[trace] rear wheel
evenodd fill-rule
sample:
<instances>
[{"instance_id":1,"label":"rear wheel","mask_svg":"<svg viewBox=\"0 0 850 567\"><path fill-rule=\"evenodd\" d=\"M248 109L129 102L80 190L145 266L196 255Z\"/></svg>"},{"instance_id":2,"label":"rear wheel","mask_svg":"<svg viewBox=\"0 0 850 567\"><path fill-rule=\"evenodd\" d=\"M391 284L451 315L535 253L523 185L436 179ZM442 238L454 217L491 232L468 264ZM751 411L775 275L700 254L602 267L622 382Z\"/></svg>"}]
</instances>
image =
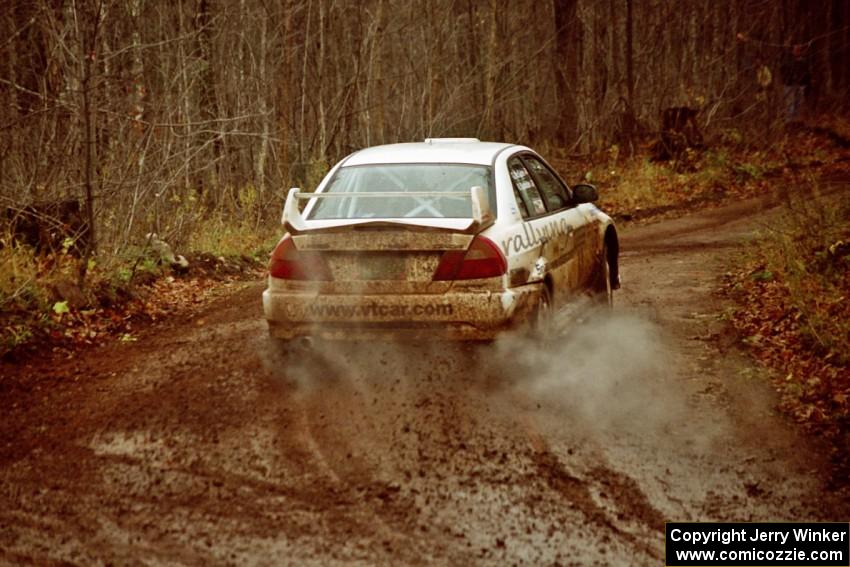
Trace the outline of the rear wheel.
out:
<instances>
[{"instance_id":1,"label":"rear wheel","mask_svg":"<svg viewBox=\"0 0 850 567\"><path fill-rule=\"evenodd\" d=\"M290 381L304 378L305 376L316 377L331 376L335 374L328 360L323 354L323 349L328 348L326 343L314 343L301 337L290 340L269 336L260 354L262 362L271 375L279 379Z\"/></svg>"},{"instance_id":2,"label":"rear wheel","mask_svg":"<svg viewBox=\"0 0 850 567\"><path fill-rule=\"evenodd\" d=\"M553 324L553 317L552 298L548 285L543 283L534 312L531 319L531 331L534 336L545 338L551 336Z\"/></svg>"},{"instance_id":3,"label":"rear wheel","mask_svg":"<svg viewBox=\"0 0 850 567\"><path fill-rule=\"evenodd\" d=\"M263 366L270 375L277 379L285 379L286 375L285 370L289 361L289 341L285 341L271 336L266 336L264 340L258 346L258 353Z\"/></svg>"},{"instance_id":4,"label":"rear wheel","mask_svg":"<svg viewBox=\"0 0 850 567\"><path fill-rule=\"evenodd\" d=\"M274 346L277 351L282 354L289 354L295 350L298 346L297 339L283 339L275 337L270 337L270 340Z\"/></svg>"},{"instance_id":5,"label":"rear wheel","mask_svg":"<svg viewBox=\"0 0 850 567\"><path fill-rule=\"evenodd\" d=\"M598 306L610 309L613 307L613 288L611 284L611 269L610 265L607 245L604 245L602 251L598 271L594 285L593 294L594 301Z\"/></svg>"},{"instance_id":6,"label":"rear wheel","mask_svg":"<svg viewBox=\"0 0 850 567\"><path fill-rule=\"evenodd\" d=\"M267 336L266 342L264 350L266 362L275 367L286 363L294 349L293 341L286 340L271 336Z\"/></svg>"}]
</instances>

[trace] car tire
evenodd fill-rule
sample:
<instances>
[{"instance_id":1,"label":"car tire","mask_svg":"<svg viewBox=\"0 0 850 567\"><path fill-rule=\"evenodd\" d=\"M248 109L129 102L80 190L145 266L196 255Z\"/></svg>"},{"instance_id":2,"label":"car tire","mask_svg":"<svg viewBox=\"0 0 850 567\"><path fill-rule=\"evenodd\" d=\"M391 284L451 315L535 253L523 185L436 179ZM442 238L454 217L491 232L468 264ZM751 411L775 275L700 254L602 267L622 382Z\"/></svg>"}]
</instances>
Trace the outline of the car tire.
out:
<instances>
[{"instance_id":1,"label":"car tire","mask_svg":"<svg viewBox=\"0 0 850 567\"><path fill-rule=\"evenodd\" d=\"M531 333L533 337L545 339L550 338L552 334L553 322L553 309L551 292L548 286L544 283L542 286L534 311L531 318Z\"/></svg>"},{"instance_id":2,"label":"car tire","mask_svg":"<svg viewBox=\"0 0 850 567\"><path fill-rule=\"evenodd\" d=\"M611 284L611 271L607 245L603 245L599 266L593 288L593 293L594 303L609 310L613 308L613 288Z\"/></svg>"},{"instance_id":3,"label":"car tire","mask_svg":"<svg viewBox=\"0 0 850 567\"><path fill-rule=\"evenodd\" d=\"M269 366L275 367L285 363L294 349L292 341L286 340L271 336L267 337L264 352L264 357Z\"/></svg>"},{"instance_id":4,"label":"car tire","mask_svg":"<svg viewBox=\"0 0 850 567\"><path fill-rule=\"evenodd\" d=\"M270 337L270 341L272 342L273 346L279 353L284 354L289 354L294 350L296 346L295 341L291 340L283 339L275 337Z\"/></svg>"},{"instance_id":5,"label":"car tire","mask_svg":"<svg viewBox=\"0 0 850 567\"><path fill-rule=\"evenodd\" d=\"M267 371L276 378L289 381L293 379L292 369L297 368L301 371L307 370L311 376L333 375L333 371L320 351L321 347L307 348L299 344L298 339L292 340L287 340L269 336L266 341L265 347L261 351L261 359Z\"/></svg>"}]
</instances>

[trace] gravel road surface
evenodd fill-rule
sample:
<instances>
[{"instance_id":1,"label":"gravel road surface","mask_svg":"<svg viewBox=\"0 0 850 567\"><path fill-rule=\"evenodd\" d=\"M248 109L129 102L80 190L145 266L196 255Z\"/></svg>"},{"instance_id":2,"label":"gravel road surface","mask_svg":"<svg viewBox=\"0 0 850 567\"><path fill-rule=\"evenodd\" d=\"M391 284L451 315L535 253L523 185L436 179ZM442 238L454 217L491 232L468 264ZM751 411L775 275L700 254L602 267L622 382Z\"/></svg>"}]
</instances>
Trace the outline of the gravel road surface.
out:
<instances>
[{"instance_id":1,"label":"gravel road surface","mask_svg":"<svg viewBox=\"0 0 850 567\"><path fill-rule=\"evenodd\" d=\"M622 231L623 289L615 294L615 314L607 319L569 314L565 332L543 345L512 337L485 349L436 345L321 345L316 353L284 361L268 347L260 303L261 283L246 285L187 320L168 322L148 331L136 342L111 344L70 358L0 368L0 564L111 564L186 565L468 564L663 565L664 521L847 520L848 502L830 488L831 472L816 441L805 437L775 411L775 396L760 370L738 349L719 315L727 307L714 292L734 253L759 225L760 204L754 201Z\"/></svg>"}]
</instances>

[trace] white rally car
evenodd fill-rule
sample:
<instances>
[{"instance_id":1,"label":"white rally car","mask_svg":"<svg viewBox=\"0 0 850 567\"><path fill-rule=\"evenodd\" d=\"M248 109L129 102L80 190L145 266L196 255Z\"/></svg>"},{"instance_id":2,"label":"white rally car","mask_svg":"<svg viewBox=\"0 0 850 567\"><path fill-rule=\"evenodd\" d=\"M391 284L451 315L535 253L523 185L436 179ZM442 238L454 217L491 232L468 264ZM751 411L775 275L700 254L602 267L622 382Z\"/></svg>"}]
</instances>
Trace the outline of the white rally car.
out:
<instances>
[{"instance_id":1,"label":"white rally car","mask_svg":"<svg viewBox=\"0 0 850 567\"><path fill-rule=\"evenodd\" d=\"M591 297L603 305L611 305L612 290L618 287L618 238L612 219L591 203L598 198L596 189L588 184L569 187L540 156L527 147L462 138L446 138L368 148L350 155L331 169L313 194L290 189L281 219L286 232L271 255L268 286L262 297L271 336L286 341L386 339L399 340L489 340L506 330L522 327L541 330L550 324L553 308L580 297Z\"/></svg>"}]
</instances>

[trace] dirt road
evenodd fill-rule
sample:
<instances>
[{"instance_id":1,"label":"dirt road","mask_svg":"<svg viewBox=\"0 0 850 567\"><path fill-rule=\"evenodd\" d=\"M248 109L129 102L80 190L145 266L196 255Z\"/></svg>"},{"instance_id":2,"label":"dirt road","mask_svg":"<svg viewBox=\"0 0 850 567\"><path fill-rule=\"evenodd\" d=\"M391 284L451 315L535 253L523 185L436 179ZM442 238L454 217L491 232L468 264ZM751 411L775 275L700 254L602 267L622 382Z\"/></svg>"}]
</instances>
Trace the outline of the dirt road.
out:
<instances>
[{"instance_id":1,"label":"dirt road","mask_svg":"<svg viewBox=\"0 0 850 567\"><path fill-rule=\"evenodd\" d=\"M747 203L623 231L623 290L617 293L617 314L608 321L585 321L545 346L509 339L489 349L467 350L442 346L327 348L318 362L284 364L267 349L259 299L262 283L247 286L186 322L170 322L132 343L116 343L69 360L0 369L0 563L65 564L454 564L662 564L664 520L847 520L848 502L829 488L829 470L813 440L802 437L774 412L774 395L756 367L725 337L721 301L712 293L734 250L757 225L757 203Z\"/></svg>"}]
</instances>

